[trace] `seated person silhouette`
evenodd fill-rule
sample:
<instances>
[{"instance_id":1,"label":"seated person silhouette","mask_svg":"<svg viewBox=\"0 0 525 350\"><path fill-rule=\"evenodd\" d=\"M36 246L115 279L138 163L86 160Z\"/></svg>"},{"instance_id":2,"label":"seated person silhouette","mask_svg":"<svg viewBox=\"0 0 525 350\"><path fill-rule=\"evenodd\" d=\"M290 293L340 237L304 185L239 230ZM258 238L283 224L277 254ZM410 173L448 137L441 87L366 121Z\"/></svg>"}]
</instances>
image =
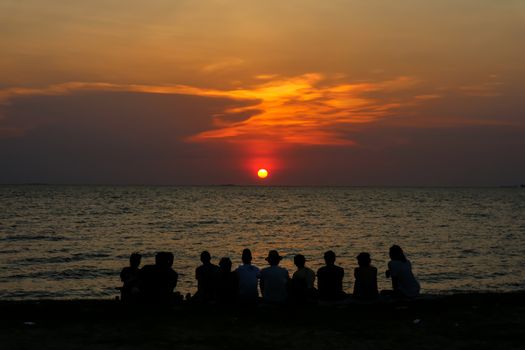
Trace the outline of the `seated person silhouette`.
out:
<instances>
[{"instance_id":1,"label":"seated person silhouette","mask_svg":"<svg viewBox=\"0 0 525 350\"><path fill-rule=\"evenodd\" d=\"M139 275L140 271L139 267L141 262L141 254L137 253L131 253L129 260L129 266L123 268L120 274L120 278L124 285L120 288L121 294L121 301L130 301L134 300L138 297L139 291Z\"/></svg>"},{"instance_id":2,"label":"seated person silhouette","mask_svg":"<svg viewBox=\"0 0 525 350\"><path fill-rule=\"evenodd\" d=\"M177 284L178 280L178 273L173 270L172 265L173 267L174 258L173 253L169 252L163 252L161 261L162 261L161 269L160 273L161 277L160 282L160 298L161 302L173 302L174 294L174 290Z\"/></svg>"},{"instance_id":3,"label":"seated person silhouette","mask_svg":"<svg viewBox=\"0 0 525 350\"><path fill-rule=\"evenodd\" d=\"M289 275L287 270L279 266L278 265L282 258L276 250L270 250L266 260L270 266L261 270L260 275L260 286L264 302L271 304L281 304L287 301L288 294L287 288L288 290Z\"/></svg>"},{"instance_id":4,"label":"seated person silhouette","mask_svg":"<svg viewBox=\"0 0 525 350\"><path fill-rule=\"evenodd\" d=\"M222 304L231 304L235 302L237 298L238 288L238 276L236 273L231 271L232 265L231 259L227 257L223 257L219 263L220 272L218 280L217 291L217 301Z\"/></svg>"},{"instance_id":5,"label":"seated person silhouette","mask_svg":"<svg viewBox=\"0 0 525 350\"><path fill-rule=\"evenodd\" d=\"M243 265L240 265L235 271L238 277L238 298L241 303L256 303L258 299L258 281L260 277L260 272L259 268L251 264L252 258L252 254L250 249L245 248L242 253L242 259Z\"/></svg>"},{"instance_id":6,"label":"seated person silhouette","mask_svg":"<svg viewBox=\"0 0 525 350\"><path fill-rule=\"evenodd\" d=\"M406 298L413 298L419 295L420 291L420 286L413 273L411 263L406 257L401 247L397 245L393 245L388 252L391 260L388 264L388 269L385 274L387 278L391 278L393 291L392 292L386 291L382 291L382 294L393 294L394 296Z\"/></svg>"},{"instance_id":7,"label":"seated person silhouette","mask_svg":"<svg viewBox=\"0 0 525 350\"><path fill-rule=\"evenodd\" d=\"M142 298L145 302L166 304L174 301L174 296L173 292L178 282L178 274L172 268L174 258L172 253L168 252L158 252L155 257L155 265L146 265L141 269L140 278L140 286Z\"/></svg>"},{"instance_id":8,"label":"seated person silhouette","mask_svg":"<svg viewBox=\"0 0 525 350\"><path fill-rule=\"evenodd\" d=\"M371 258L369 253L361 252L357 257L359 267L355 267L354 272L355 281L354 285L353 296L360 299L373 299L378 296L377 277L377 268L371 265Z\"/></svg>"},{"instance_id":9,"label":"seated person silhouette","mask_svg":"<svg viewBox=\"0 0 525 350\"><path fill-rule=\"evenodd\" d=\"M218 282L220 271L219 267L211 263L211 254L207 251L203 251L200 256L200 258L202 265L196 268L196 277L198 284L197 291L191 300L198 302L206 303L211 302L216 300L216 295Z\"/></svg>"},{"instance_id":10,"label":"seated person silhouette","mask_svg":"<svg viewBox=\"0 0 525 350\"><path fill-rule=\"evenodd\" d=\"M306 260L303 254L299 254L294 256L294 264L296 265L297 269L293 274L291 282L291 291L294 301L304 301L315 296L315 290L314 286L315 278L315 272L309 268L305 266Z\"/></svg>"},{"instance_id":11,"label":"seated person silhouette","mask_svg":"<svg viewBox=\"0 0 525 350\"><path fill-rule=\"evenodd\" d=\"M324 253L325 266L318 269L317 274L319 299L326 301L335 301L344 299L346 295L343 291L342 285L344 274L344 269L335 265L336 257L335 253L331 250Z\"/></svg>"}]
</instances>

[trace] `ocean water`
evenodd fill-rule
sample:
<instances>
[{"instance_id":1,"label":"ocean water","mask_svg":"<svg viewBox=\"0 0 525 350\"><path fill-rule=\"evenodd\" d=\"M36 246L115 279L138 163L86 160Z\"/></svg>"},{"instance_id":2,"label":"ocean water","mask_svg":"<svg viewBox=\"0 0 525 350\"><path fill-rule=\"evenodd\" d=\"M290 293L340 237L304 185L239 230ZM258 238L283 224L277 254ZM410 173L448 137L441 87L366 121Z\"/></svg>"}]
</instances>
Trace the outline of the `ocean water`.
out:
<instances>
[{"instance_id":1,"label":"ocean water","mask_svg":"<svg viewBox=\"0 0 525 350\"><path fill-rule=\"evenodd\" d=\"M337 253L337 263L345 269L345 289L351 293L357 253L367 251L372 255L373 263L379 270L378 282L381 289L389 288L389 281L384 276L388 259L388 248L394 243L402 246L425 293L449 293L461 291L508 291L525 289L525 188L450 188L234 187L0 186L0 298L8 299L57 298L112 298L118 294L114 287L120 286L119 272L128 262L129 253L136 251L143 254L143 264L153 263L155 251L172 251L175 256L174 268L180 275L177 289L183 293L196 291L194 271L199 264L199 253L209 249L215 261L226 255L238 266L242 248L250 247L254 255L254 264L264 268L268 249L277 249L284 258L281 264L293 272L293 254L302 253L307 257L307 264L315 270L322 265L322 253L330 248Z\"/></svg>"}]
</instances>

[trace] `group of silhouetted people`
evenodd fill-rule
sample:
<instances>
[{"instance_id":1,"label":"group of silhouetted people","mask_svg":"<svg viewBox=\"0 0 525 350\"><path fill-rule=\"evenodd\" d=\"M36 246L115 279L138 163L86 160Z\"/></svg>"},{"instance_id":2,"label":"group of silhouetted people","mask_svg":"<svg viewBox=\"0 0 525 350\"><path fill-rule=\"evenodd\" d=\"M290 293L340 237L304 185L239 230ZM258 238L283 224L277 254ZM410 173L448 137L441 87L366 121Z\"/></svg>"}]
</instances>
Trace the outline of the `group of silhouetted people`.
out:
<instances>
[{"instance_id":1,"label":"group of silhouetted people","mask_svg":"<svg viewBox=\"0 0 525 350\"><path fill-rule=\"evenodd\" d=\"M130 257L130 266L125 268L121 271L120 278L124 285L120 288L122 301L132 301L136 302L141 301L152 301L160 303L170 303L174 301L174 290L178 281L178 274L172 268L174 257L172 253L168 252L160 252L155 255L155 264L151 265L146 265L139 269L142 256L137 253L132 253Z\"/></svg>"},{"instance_id":2,"label":"group of silhouetted people","mask_svg":"<svg viewBox=\"0 0 525 350\"><path fill-rule=\"evenodd\" d=\"M260 269L252 264L252 252L245 248L242 253L242 265L233 271L231 258L223 257L217 265L213 264L210 253L204 250L200 255L201 265L196 268L197 291L193 296L188 293L185 298L191 303L246 304L255 304L259 302L259 288L264 303L270 304L299 303L314 303L318 301L341 301L349 296L343 289L344 268L336 265L336 254L330 250L324 253L325 266L318 269L317 273L306 266L306 258L300 254L294 256L294 263L297 268L290 279L288 271L279 265L282 258L276 250L270 250L266 259L270 266ZM130 266L123 269L120 276L123 283L121 290L121 297L123 301L166 303L182 301L182 295L174 292L179 276L172 268L174 257L172 253L160 252L155 255L155 264L140 268L141 254L133 253L130 257ZM381 294L401 298L413 298L420 294L420 286L412 272L411 263L398 245L393 245L389 251L390 260L385 276L392 279L392 290L378 292L377 281L377 268L371 265L370 253L362 252L357 257L358 266L354 271L355 282L352 297L362 300L373 300ZM317 278L317 288L314 286Z\"/></svg>"}]
</instances>

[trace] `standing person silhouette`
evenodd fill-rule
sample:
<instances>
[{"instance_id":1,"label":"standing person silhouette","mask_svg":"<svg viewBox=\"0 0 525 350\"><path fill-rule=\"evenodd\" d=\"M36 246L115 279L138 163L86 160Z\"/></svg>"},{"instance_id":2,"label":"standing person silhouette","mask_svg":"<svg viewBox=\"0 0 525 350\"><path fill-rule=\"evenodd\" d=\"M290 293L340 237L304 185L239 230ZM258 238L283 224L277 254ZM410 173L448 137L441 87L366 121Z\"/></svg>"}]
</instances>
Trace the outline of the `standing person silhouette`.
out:
<instances>
[{"instance_id":1,"label":"standing person silhouette","mask_svg":"<svg viewBox=\"0 0 525 350\"><path fill-rule=\"evenodd\" d=\"M266 260L270 266L261 270L260 286L263 297L263 301L270 304L281 304L287 301L288 294L288 289L289 275L287 270L279 266L278 265L282 258L276 250L270 250Z\"/></svg>"},{"instance_id":2,"label":"standing person silhouette","mask_svg":"<svg viewBox=\"0 0 525 350\"><path fill-rule=\"evenodd\" d=\"M249 248L245 248L242 253L242 260L243 264L238 267L235 272L237 273L239 286L238 289L238 295L240 303L253 303L257 302L258 298L258 281L260 277L260 269L257 267L251 264L252 260L252 254Z\"/></svg>"},{"instance_id":3,"label":"standing person silhouette","mask_svg":"<svg viewBox=\"0 0 525 350\"><path fill-rule=\"evenodd\" d=\"M420 286L414 275L413 275L411 263L406 257L401 247L397 245L393 245L389 251L390 261L388 264L388 269L385 274L387 278L391 278L392 282L393 294L400 297L413 298L419 295L420 291Z\"/></svg>"},{"instance_id":4,"label":"standing person silhouette","mask_svg":"<svg viewBox=\"0 0 525 350\"><path fill-rule=\"evenodd\" d=\"M319 299L327 301L335 301L344 299L346 295L343 291L343 287L342 287L344 275L344 269L335 265L336 255L333 251L330 250L324 253L325 266L319 268L317 272L318 284Z\"/></svg>"}]
</instances>

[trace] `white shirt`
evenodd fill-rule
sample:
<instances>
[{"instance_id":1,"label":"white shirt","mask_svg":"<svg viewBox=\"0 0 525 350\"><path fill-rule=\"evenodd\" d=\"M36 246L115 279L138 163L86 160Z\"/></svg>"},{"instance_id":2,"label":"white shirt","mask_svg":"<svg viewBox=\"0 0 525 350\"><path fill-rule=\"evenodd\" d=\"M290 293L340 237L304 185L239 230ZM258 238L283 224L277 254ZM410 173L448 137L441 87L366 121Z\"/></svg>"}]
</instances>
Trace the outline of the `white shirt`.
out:
<instances>
[{"instance_id":1,"label":"white shirt","mask_svg":"<svg viewBox=\"0 0 525 350\"><path fill-rule=\"evenodd\" d=\"M279 303L285 301L287 297L287 286L289 278L288 271L284 268L277 266L271 266L261 270L261 288L264 301L275 302Z\"/></svg>"},{"instance_id":2,"label":"white shirt","mask_svg":"<svg viewBox=\"0 0 525 350\"><path fill-rule=\"evenodd\" d=\"M239 289L238 293L241 298L254 299L258 297L257 281L260 276L260 271L257 267L250 264L245 264L239 266L236 270L239 280Z\"/></svg>"},{"instance_id":3,"label":"white shirt","mask_svg":"<svg viewBox=\"0 0 525 350\"><path fill-rule=\"evenodd\" d=\"M393 260L388 263L391 277L397 279L397 287L401 293L408 297L414 297L419 295L420 290L420 286L413 274L410 261L403 262L401 261Z\"/></svg>"}]
</instances>

